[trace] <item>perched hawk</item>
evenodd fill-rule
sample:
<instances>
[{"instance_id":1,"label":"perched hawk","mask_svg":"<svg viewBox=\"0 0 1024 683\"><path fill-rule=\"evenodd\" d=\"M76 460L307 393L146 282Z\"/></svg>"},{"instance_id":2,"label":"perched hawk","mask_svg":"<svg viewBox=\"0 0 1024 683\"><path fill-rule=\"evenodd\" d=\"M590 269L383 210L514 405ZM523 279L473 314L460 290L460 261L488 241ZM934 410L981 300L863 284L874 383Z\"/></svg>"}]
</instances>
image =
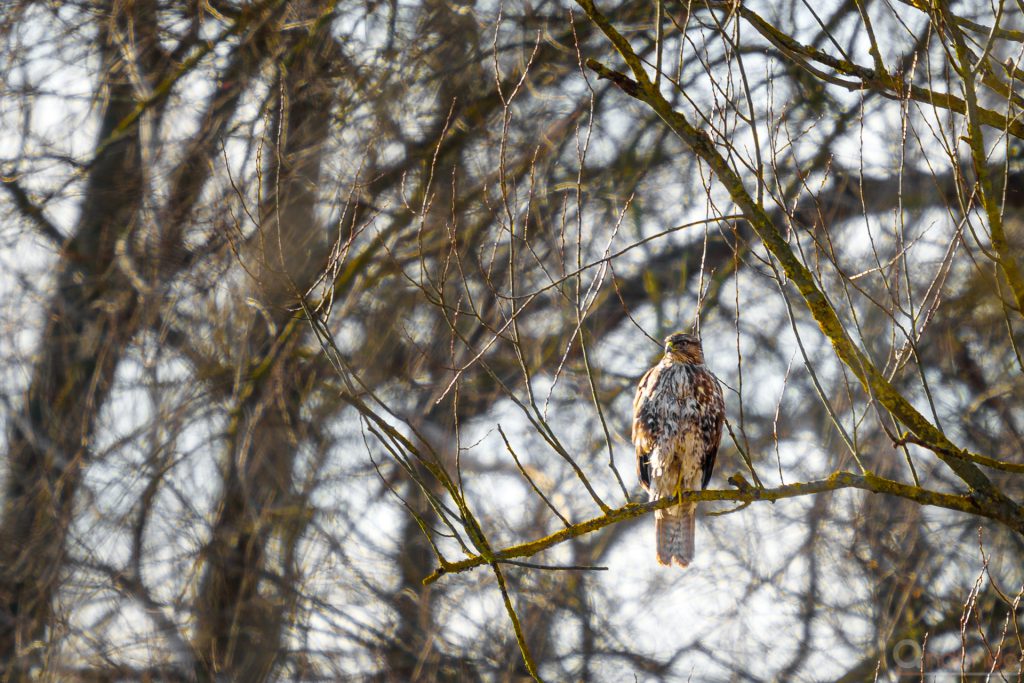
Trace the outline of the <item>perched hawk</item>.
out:
<instances>
[{"instance_id":1,"label":"perched hawk","mask_svg":"<svg viewBox=\"0 0 1024 683\"><path fill-rule=\"evenodd\" d=\"M724 419L724 402L719 384L705 365L700 340L694 335L675 333L665 339L665 354L661 361L645 373L638 386L633 405L632 441L636 449L638 475L643 488L649 492L651 500L678 495L680 491L706 488L714 466ZM694 555L695 511L696 502L656 511L657 560L661 565L688 566Z\"/></svg>"}]
</instances>

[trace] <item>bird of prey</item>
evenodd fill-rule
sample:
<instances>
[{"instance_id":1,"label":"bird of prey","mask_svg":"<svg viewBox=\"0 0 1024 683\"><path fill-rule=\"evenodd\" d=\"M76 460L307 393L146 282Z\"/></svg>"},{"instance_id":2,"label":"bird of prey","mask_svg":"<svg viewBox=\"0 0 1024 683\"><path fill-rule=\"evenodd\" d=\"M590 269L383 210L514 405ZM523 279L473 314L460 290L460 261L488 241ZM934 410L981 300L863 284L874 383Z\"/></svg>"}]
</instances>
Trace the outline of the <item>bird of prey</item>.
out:
<instances>
[{"instance_id":1,"label":"bird of prey","mask_svg":"<svg viewBox=\"0 0 1024 683\"><path fill-rule=\"evenodd\" d=\"M682 491L706 488L713 469L721 437L724 418L724 401L718 382L705 365L701 342L695 335L675 333L665 338L665 353L660 362L645 373L638 386L633 405L632 440L636 450L638 478L652 500L679 495ZM686 567L694 559L695 503L686 503L655 511L657 557L659 564Z\"/></svg>"}]
</instances>

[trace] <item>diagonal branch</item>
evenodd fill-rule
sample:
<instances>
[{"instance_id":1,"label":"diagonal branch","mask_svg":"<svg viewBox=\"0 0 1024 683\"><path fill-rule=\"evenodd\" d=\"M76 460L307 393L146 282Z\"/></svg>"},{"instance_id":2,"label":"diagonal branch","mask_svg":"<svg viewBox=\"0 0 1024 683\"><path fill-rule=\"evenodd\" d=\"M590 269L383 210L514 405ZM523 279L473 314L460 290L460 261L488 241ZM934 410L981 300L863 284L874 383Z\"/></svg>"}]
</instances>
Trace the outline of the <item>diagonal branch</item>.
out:
<instances>
[{"instance_id":1,"label":"diagonal branch","mask_svg":"<svg viewBox=\"0 0 1024 683\"><path fill-rule=\"evenodd\" d=\"M895 99L906 97L917 102L967 116L973 107L975 116L980 123L1005 132L1015 137L1024 139L1024 124L1019 117L1005 115L999 112L979 106L976 101L965 100L950 93L929 89L905 80L877 67L873 69L844 59L838 58L819 48L809 45L803 45L747 7L740 4L735 11L763 37L791 58L797 59L803 69L811 70L805 59L824 65L839 74L859 79L851 83L835 80L839 84L850 89L865 88L877 92L885 97ZM709 0L706 4L710 7L724 7L725 4ZM816 76L830 78L818 72Z\"/></svg>"},{"instance_id":2,"label":"diagonal branch","mask_svg":"<svg viewBox=\"0 0 1024 683\"><path fill-rule=\"evenodd\" d=\"M978 96L974 83L974 72L963 37L955 23L947 2L937 3L952 37L959 65L958 70L962 78L965 98L967 104L968 140L979 190L980 199L989 221L991 244L996 254L996 259L1006 278L1014 295L1018 311L1024 314L1024 277L1004 229L1003 216L989 172Z\"/></svg>"},{"instance_id":3,"label":"diagonal branch","mask_svg":"<svg viewBox=\"0 0 1024 683\"><path fill-rule=\"evenodd\" d=\"M40 233L55 246L59 248L63 245L66 239L61 232L47 217L42 207L35 203L18 181L18 177L14 175L9 176L0 174L0 182L12 197L19 211L34 224Z\"/></svg>"}]
</instances>

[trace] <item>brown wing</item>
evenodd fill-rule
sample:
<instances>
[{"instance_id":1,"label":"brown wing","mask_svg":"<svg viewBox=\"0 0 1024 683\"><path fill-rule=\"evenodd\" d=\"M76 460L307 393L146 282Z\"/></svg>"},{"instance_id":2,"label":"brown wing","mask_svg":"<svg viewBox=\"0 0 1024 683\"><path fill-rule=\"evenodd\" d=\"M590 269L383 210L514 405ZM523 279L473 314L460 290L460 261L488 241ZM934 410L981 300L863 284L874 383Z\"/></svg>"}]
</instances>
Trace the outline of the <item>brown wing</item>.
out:
<instances>
[{"instance_id":1,"label":"brown wing","mask_svg":"<svg viewBox=\"0 0 1024 683\"><path fill-rule=\"evenodd\" d=\"M703 368L694 378L698 395L702 397L700 421L701 437L704 444L704 450L701 464L702 470L702 489L707 487L713 471L722 434L724 419L724 401L719 384L712 374Z\"/></svg>"},{"instance_id":2,"label":"brown wing","mask_svg":"<svg viewBox=\"0 0 1024 683\"><path fill-rule=\"evenodd\" d=\"M649 457L657 436L657 426L642 419L644 404L651 398L657 383L662 367L657 365L648 370L640 380L633 403L632 441L636 450L638 479L645 490L649 490L650 484L650 472Z\"/></svg>"}]
</instances>

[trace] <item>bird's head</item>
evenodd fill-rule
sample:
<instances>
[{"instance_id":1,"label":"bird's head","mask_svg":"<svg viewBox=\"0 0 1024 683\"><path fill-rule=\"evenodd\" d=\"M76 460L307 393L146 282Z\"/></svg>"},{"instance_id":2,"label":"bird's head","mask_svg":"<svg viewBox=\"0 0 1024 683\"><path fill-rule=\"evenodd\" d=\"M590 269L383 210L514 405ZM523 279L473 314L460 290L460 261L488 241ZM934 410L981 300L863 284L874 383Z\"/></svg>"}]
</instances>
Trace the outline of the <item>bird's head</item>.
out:
<instances>
[{"instance_id":1,"label":"bird's head","mask_svg":"<svg viewBox=\"0 0 1024 683\"><path fill-rule=\"evenodd\" d=\"M679 362L694 363L703 363L704 359L703 352L700 340L697 336L691 334L676 332L665 338L665 355Z\"/></svg>"}]
</instances>

